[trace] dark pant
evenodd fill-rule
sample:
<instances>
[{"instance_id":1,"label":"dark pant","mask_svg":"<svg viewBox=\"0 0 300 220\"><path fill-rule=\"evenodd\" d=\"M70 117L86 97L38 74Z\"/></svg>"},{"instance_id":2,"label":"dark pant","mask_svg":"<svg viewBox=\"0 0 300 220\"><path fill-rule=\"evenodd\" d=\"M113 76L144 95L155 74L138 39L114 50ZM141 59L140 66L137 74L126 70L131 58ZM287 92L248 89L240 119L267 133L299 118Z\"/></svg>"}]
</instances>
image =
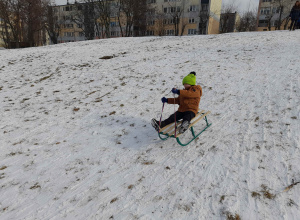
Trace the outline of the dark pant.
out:
<instances>
[{"instance_id":1,"label":"dark pant","mask_svg":"<svg viewBox=\"0 0 300 220\"><path fill-rule=\"evenodd\" d=\"M297 24L297 20L293 20L291 22L290 29L291 31L293 29L294 31Z\"/></svg>"},{"instance_id":2,"label":"dark pant","mask_svg":"<svg viewBox=\"0 0 300 220\"><path fill-rule=\"evenodd\" d=\"M195 113L191 111L181 112L176 111L174 115L173 113L169 118L161 122L161 127L163 127L174 122L175 120L175 115L176 113L176 119L177 121L181 119L184 121L188 121L189 122L195 117Z\"/></svg>"}]
</instances>

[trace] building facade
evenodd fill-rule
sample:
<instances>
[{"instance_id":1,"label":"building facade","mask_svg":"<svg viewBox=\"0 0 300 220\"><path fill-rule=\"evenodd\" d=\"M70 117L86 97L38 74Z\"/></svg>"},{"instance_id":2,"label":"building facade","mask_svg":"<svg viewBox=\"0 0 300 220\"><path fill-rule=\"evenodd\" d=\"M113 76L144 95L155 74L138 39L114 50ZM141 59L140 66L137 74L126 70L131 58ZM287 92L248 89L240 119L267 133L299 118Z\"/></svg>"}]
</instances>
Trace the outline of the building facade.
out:
<instances>
[{"instance_id":1,"label":"building facade","mask_svg":"<svg viewBox=\"0 0 300 220\"><path fill-rule=\"evenodd\" d=\"M257 30L260 31L283 30L288 28L289 22L289 16L291 8L292 8L296 1L292 0L260 0L259 4L257 20L257 26L258 26Z\"/></svg>"},{"instance_id":2,"label":"building facade","mask_svg":"<svg viewBox=\"0 0 300 220\"><path fill-rule=\"evenodd\" d=\"M147 29L148 35L162 36L166 35L177 36L189 35L210 34L219 34L218 26L219 27L222 0L149 0L148 2L149 8L147 16Z\"/></svg>"},{"instance_id":3,"label":"building facade","mask_svg":"<svg viewBox=\"0 0 300 220\"><path fill-rule=\"evenodd\" d=\"M92 39L96 39L112 37L145 36L177 36L207 34L219 34L219 29L222 0L140 0L145 4L139 3L135 12L133 8L132 13L124 11L117 0L106 0L109 10L108 14L104 7L100 9L96 5L90 7L89 11L85 11L87 7L86 3L61 5L53 7L56 26L59 28L58 43L71 42ZM128 18L128 14L133 14L132 18ZM92 28L87 28L89 24Z\"/></svg>"}]
</instances>

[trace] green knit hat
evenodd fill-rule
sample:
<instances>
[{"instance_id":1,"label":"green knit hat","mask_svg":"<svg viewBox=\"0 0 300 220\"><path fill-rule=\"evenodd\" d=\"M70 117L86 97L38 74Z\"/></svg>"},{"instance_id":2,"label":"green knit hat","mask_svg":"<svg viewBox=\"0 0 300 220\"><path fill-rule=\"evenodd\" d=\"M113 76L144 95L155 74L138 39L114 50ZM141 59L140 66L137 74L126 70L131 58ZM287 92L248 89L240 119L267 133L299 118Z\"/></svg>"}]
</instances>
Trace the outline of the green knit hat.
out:
<instances>
[{"instance_id":1,"label":"green knit hat","mask_svg":"<svg viewBox=\"0 0 300 220\"><path fill-rule=\"evenodd\" d=\"M187 75L187 76L183 78L182 84L196 85L196 74L195 72L191 72L191 73Z\"/></svg>"}]
</instances>

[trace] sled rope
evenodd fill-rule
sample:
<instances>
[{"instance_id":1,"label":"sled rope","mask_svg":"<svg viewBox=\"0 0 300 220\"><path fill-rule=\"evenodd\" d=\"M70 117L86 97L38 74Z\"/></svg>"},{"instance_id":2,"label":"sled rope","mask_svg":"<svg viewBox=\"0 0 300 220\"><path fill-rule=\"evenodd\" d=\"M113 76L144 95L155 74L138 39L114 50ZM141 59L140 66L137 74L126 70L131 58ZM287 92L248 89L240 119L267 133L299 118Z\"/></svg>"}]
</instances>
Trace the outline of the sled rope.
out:
<instances>
[{"instance_id":1,"label":"sled rope","mask_svg":"<svg viewBox=\"0 0 300 220\"><path fill-rule=\"evenodd\" d=\"M164 108L165 103L163 103L161 114L159 123L159 127L161 127L161 123L162 115Z\"/></svg>"},{"instance_id":2,"label":"sled rope","mask_svg":"<svg viewBox=\"0 0 300 220\"><path fill-rule=\"evenodd\" d=\"M174 96L174 110L175 124L175 135L174 133L176 139L176 117L175 104L175 94L173 94Z\"/></svg>"}]
</instances>

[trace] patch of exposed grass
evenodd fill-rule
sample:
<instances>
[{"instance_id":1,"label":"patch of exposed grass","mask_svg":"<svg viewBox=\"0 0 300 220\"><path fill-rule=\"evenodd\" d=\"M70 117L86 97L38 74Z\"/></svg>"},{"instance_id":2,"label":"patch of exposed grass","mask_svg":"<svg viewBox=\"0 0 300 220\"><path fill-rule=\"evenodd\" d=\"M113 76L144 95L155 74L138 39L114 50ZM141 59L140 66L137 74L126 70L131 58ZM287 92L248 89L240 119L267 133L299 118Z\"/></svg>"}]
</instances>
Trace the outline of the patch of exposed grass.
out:
<instances>
[{"instance_id":1,"label":"patch of exposed grass","mask_svg":"<svg viewBox=\"0 0 300 220\"><path fill-rule=\"evenodd\" d=\"M105 59L105 60L114 58L114 56L104 56L98 59Z\"/></svg>"},{"instance_id":2,"label":"patch of exposed grass","mask_svg":"<svg viewBox=\"0 0 300 220\"><path fill-rule=\"evenodd\" d=\"M234 215L231 213L227 211L226 213L225 211L226 219L229 220L241 220L240 216L238 214L234 214Z\"/></svg>"},{"instance_id":3,"label":"patch of exposed grass","mask_svg":"<svg viewBox=\"0 0 300 220\"><path fill-rule=\"evenodd\" d=\"M30 189L34 189L41 188L41 186L37 183L34 184L36 185L31 186Z\"/></svg>"},{"instance_id":4,"label":"patch of exposed grass","mask_svg":"<svg viewBox=\"0 0 300 220\"><path fill-rule=\"evenodd\" d=\"M113 199L109 202L112 203L113 203L117 201L119 199L117 197Z\"/></svg>"},{"instance_id":5,"label":"patch of exposed grass","mask_svg":"<svg viewBox=\"0 0 300 220\"><path fill-rule=\"evenodd\" d=\"M1 168L0 166L0 170L3 170L7 168L7 166L2 166Z\"/></svg>"},{"instance_id":6,"label":"patch of exposed grass","mask_svg":"<svg viewBox=\"0 0 300 220\"><path fill-rule=\"evenodd\" d=\"M291 199L289 199L289 201L287 203L288 206L291 207L295 205L296 205L294 201Z\"/></svg>"},{"instance_id":7,"label":"patch of exposed grass","mask_svg":"<svg viewBox=\"0 0 300 220\"><path fill-rule=\"evenodd\" d=\"M258 193L253 191L252 193L251 191L251 196L254 198L262 196L259 194L261 193Z\"/></svg>"},{"instance_id":8,"label":"patch of exposed grass","mask_svg":"<svg viewBox=\"0 0 300 220\"><path fill-rule=\"evenodd\" d=\"M88 96L97 92L98 91L94 91L92 92L91 92L88 94L86 95Z\"/></svg>"},{"instance_id":9,"label":"patch of exposed grass","mask_svg":"<svg viewBox=\"0 0 300 220\"><path fill-rule=\"evenodd\" d=\"M154 163L154 161L143 161L142 164L145 165L150 165Z\"/></svg>"},{"instance_id":10,"label":"patch of exposed grass","mask_svg":"<svg viewBox=\"0 0 300 220\"><path fill-rule=\"evenodd\" d=\"M42 82L42 81L46 80L52 76L53 74L50 75L45 77L44 77L39 80L38 81L38 82Z\"/></svg>"},{"instance_id":11,"label":"patch of exposed grass","mask_svg":"<svg viewBox=\"0 0 300 220\"><path fill-rule=\"evenodd\" d=\"M28 100L31 100L29 98L25 98L20 102L23 103Z\"/></svg>"},{"instance_id":12,"label":"patch of exposed grass","mask_svg":"<svg viewBox=\"0 0 300 220\"><path fill-rule=\"evenodd\" d=\"M10 156L15 156L17 154L22 154L24 152L19 152L21 151L17 152L12 152L9 154L7 155Z\"/></svg>"},{"instance_id":13,"label":"patch of exposed grass","mask_svg":"<svg viewBox=\"0 0 300 220\"><path fill-rule=\"evenodd\" d=\"M263 194L264 198L270 199L270 200L275 198L277 196L273 194L269 192L269 191L268 187L263 184L260 186L262 187L262 191L261 191Z\"/></svg>"},{"instance_id":14,"label":"patch of exposed grass","mask_svg":"<svg viewBox=\"0 0 300 220\"><path fill-rule=\"evenodd\" d=\"M113 115L117 112L115 111L111 112L110 111L109 115Z\"/></svg>"},{"instance_id":15,"label":"patch of exposed grass","mask_svg":"<svg viewBox=\"0 0 300 220\"><path fill-rule=\"evenodd\" d=\"M222 203L224 201L225 197L225 195L222 195L219 202Z\"/></svg>"}]
</instances>

